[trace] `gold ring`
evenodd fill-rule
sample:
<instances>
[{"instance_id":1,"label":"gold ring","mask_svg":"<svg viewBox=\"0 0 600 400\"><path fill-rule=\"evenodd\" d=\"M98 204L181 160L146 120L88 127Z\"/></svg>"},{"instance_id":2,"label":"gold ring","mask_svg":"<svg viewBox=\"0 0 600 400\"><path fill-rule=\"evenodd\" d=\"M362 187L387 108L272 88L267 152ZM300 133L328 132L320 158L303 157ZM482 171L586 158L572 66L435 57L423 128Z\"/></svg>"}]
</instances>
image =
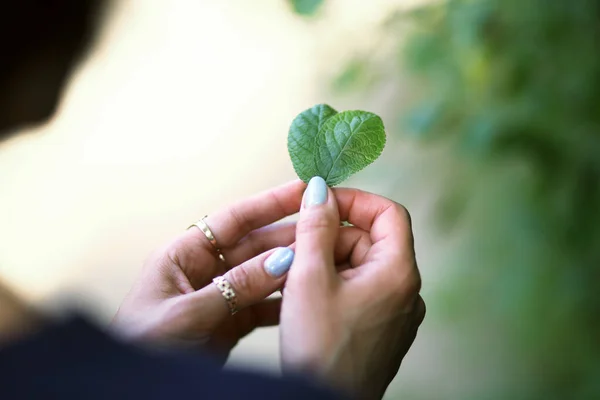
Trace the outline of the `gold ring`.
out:
<instances>
[{"instance_id":1,"label":"gold ring","mask_svg":"<svg viewBox=\"0 0 600 400\"><path fill-rule=\"evenodd\" d=\"M216 251L219 259L223 262L225 262L225 259L220 249L217 244L215 237L211 230L204 220L208 216L204 216L203 218L189 226L188 229L195 227L199 228L209 241Z\"/></svg>"},{"instance_id":2,"label":"gold ring","mask_svg":"<svg viewBox=\"0 0 600 400\"><path fill-rule=\"evenodd\" d=\"M233 288L229 282L223 276L219 276L215 278L214 277L213 282L220 291L226 302L229 308L231 315L234 315L237 311L237 297L235 292Z\"/></svg>"},{"instance_id":3,"label":"gold ring","mask_svg":"<svg viewBox=\"0 0 600 400\"><path fill-rule=\"evenodd\" d=\"M215 249L219 250L216 239L215 239L214 235L209 227L204 220L208 216L206 215L201 219L188 227L188 229L194 226L198 227L203 233L209 241L215 248Z\"/></svg>"}]
</instances>

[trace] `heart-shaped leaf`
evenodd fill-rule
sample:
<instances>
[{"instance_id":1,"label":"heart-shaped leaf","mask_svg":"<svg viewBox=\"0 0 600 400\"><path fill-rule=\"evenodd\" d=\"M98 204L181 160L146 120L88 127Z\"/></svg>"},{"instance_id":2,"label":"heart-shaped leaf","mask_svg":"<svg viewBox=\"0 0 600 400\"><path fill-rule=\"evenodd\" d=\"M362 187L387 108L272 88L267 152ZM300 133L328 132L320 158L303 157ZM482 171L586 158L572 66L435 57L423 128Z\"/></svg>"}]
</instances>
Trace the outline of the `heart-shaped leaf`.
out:
<instances>
[{"instance_id":1,"label":"heart-shaped leaf","mask_svg":"<svg viewBox=\"0 0 600 400\"><path fill-rule=\"evenodd\" d=\"M302 180L308 182L313 176L321 176L329 186L337 185L354 173L362 169L377 159L385 146L386 137L382 119L375 114L363 111L347 111L339 113L327 105L321 104L305 111L298 115L292 123L288 137L288 149L295 171Z\"/></svg>"},{"instance_id":2,"label":"heart-shaped leaf","mask_svg":"<svg viewBox=\"0 0 600 400\"><path fill-rule=\"evenodd\" d=\"M300 179L307 182L313 177L320 174L316 166L314 157L316 146L315 144L317 135L326 120L338 112L326 104L319 104L300 113L293 121L290 127L288 138L288 151L294 168Z\"/></svg>"}]
</instances>

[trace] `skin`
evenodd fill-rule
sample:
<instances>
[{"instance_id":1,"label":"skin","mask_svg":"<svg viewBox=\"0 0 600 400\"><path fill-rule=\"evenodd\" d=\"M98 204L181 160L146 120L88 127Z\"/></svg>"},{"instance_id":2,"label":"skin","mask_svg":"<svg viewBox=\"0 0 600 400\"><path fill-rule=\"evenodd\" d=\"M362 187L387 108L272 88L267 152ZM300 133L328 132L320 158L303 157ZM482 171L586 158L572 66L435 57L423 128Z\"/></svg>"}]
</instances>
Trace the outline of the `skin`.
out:
<instances>
[{"instance_id":1,"label":"skin","mask_svg":"<svg viewBox=\"0 0 600 400\"><path fill-rule=\"evenodd\" d=\"M328 199L326 204L302 208L296 231L296 258L287 280L285 298L281 315L281 355L284 369L308 371L363 398L381 398L389 384L396 374L403 358L414 340L417 330L425 315L425 305L419 293L421 282L415 258L409 214L404 207L386 198L354 189L328 189ZM349 222L355 226L340 228L340 219Z\"/></svg>"},{"instance_id":2,"label":"skin","mask_svg":"<svg viewBox=\"0 0 600 400\"><path fill-rule=\"evenodd\" d=\"M221 247L228 264L219 261L213 247L199 229L190 229L149 259L139 279L123 303L113 322L114 329L133 340L168 346L205 347L215 351L223 362L238 341L257 327L281 324L281 356L284 372L311 374L326 383L363 398L380 398L397 372L402 360L412 343L425 314L425 306L419 294L420 278L415 259L409 214L402 206L386 198L354 189L328 189L328 201L322 205L302 207L301 198L306 185L300 181L294 181L237 203L211 215L206 220ZM277 246L293 246L296 256L289 273L281 278L272 278L263 268L264 261ZM223 274L233 286L239 299L240 312L231 316L222 295L211 282L213 277ZM300 211L298 223L278 224L274 222ZM285 285L283 299L265 299ZM340 218L355 226L340 228Z\"/></svg>"}]
</instances>

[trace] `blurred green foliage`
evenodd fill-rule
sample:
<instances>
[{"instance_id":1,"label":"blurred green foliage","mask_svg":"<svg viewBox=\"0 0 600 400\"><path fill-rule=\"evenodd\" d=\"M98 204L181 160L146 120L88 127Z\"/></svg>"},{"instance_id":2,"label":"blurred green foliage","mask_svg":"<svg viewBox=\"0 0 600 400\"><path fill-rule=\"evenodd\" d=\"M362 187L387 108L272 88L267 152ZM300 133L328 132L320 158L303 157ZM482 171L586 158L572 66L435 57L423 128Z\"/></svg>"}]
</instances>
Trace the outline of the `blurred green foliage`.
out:
<instances>
[{"instance_id":1,"label":"blurred green foliage","mask_svg":"<svg viewBox=\"0 0 600 400\"><path fill-rule=\"evenodd\" d=\"M308 16L315 14L323 2L323 0L289 0L289 1L295 12L301 15Z\"/></svg>"},{"instance_id":2,"label":"blurred green foliage","mask_svg":"<svg viewBox=\"0 0 600 400\"><path fill-rule=\"evenodd\" d=\"M513 385L481 391L472 398L501 399L600 399L600 0L450 0L435 2L412 11L392 14L384 27L394 46L389 56L398 60L395 75L410 78L412 105L409 110L404 101L390 106L400 122L395 133L425 146L443 147L451 162L440 161L438 171L446 185L437 208L440 221L448 234L463 236L453 268L457 271L443 298L448 322L470 317L471 321L491 321L503 328L497 333L513 361L501 371ZM348 88L351 81L373 75L362 54L334 83Z\"/></svg>"},{"instance_id":3,"label":"blurred green foliage","mask_svg":"<svg viewBox=\"0 0 600 400\"><path fill-rule=\"evenodd\" d=\"M409 71L421 79L422 102L405 116L406 129L425 142L444 142L455 155L464 159L463 169L448 181L442 206L447 223L454 224L465 207L473 219L468 230L471 241L464 263L471 283L458 286L481 299L486 299L503 324L509 325L525 368L532 378L526 388L517 389L524 398L555 398L590 399L600 395L600 98L600 1L492 0L454 0L426 6L411 13L412 34L402 48L403 59Z\"/></svg>"}]
</instances>

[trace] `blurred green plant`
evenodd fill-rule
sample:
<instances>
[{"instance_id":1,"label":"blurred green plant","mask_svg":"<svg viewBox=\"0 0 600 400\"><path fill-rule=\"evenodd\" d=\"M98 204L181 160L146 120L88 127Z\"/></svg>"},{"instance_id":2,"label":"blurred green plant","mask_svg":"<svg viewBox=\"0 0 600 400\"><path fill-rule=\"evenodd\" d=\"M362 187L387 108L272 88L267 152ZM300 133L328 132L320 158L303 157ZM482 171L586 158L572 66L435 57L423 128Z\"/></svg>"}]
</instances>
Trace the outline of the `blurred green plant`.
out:
<instances>
[{"instance_id":1,"label":"blurred green plant","mask_svg":"<svg viewBox=\"0 0 600 400\"><path fill-rule=\"evenodd\" d=\"M310 16L316 13L323 2L323 0L289 0L290 3L294 11L299 14L305 16Z\"/></svg>"},{"instance_id":2,"label":"blurred green plant","mask_svg":"<svg viewBox=\"0 0 600 400\"><path fill-rule=\"evenodd\" d=\"M447 286L447 315L454 321L470 312L472 319L485 314L503 327L501 335L514 353L514 370L498 371L506 375L522 373L524 384L485 394L485 398L586 399L600 398L600 0L451 0L435 2L411 11L394 13L384 25L395 49L389 56L399 60L394 74L411 78L413 106L409 111L404 103L391 107L400 122L395 133L428 146L443 146L452 163L441 163L437 172L445 177L443 195L436 210L448 233L467 232L453 283ZM353 75L366 76L362 60L359 69L354 64L337 79L347 86ZM462 231L449 229L461 225Z\"/></svg>"},{"instance_id":3,"label":"blurred green plant","mask_svg":"<svg viewBox=\"0 0 600 400\"><path fill-rule=\"evenodd\" d=\"M442 141L457 155L465 159L467 175L458 173L446 188L447 222L456 223L452 218L463 208L476 217L470 231L472 249L481 255L465 259L472 284L467 285L470 292L490 301L523 347L522 361L539 381L532 380L530 398L555 398L587 399L600 395L600 300L598 293L600 272L600 1L488 0L454 0L427 6L410 13L415 29L402 50L409 71L420 77L426 91L420 104L405 116L406 128L423 141ZM452 184L462 180L469 186Z\"/></svg>"}]
</instances>

